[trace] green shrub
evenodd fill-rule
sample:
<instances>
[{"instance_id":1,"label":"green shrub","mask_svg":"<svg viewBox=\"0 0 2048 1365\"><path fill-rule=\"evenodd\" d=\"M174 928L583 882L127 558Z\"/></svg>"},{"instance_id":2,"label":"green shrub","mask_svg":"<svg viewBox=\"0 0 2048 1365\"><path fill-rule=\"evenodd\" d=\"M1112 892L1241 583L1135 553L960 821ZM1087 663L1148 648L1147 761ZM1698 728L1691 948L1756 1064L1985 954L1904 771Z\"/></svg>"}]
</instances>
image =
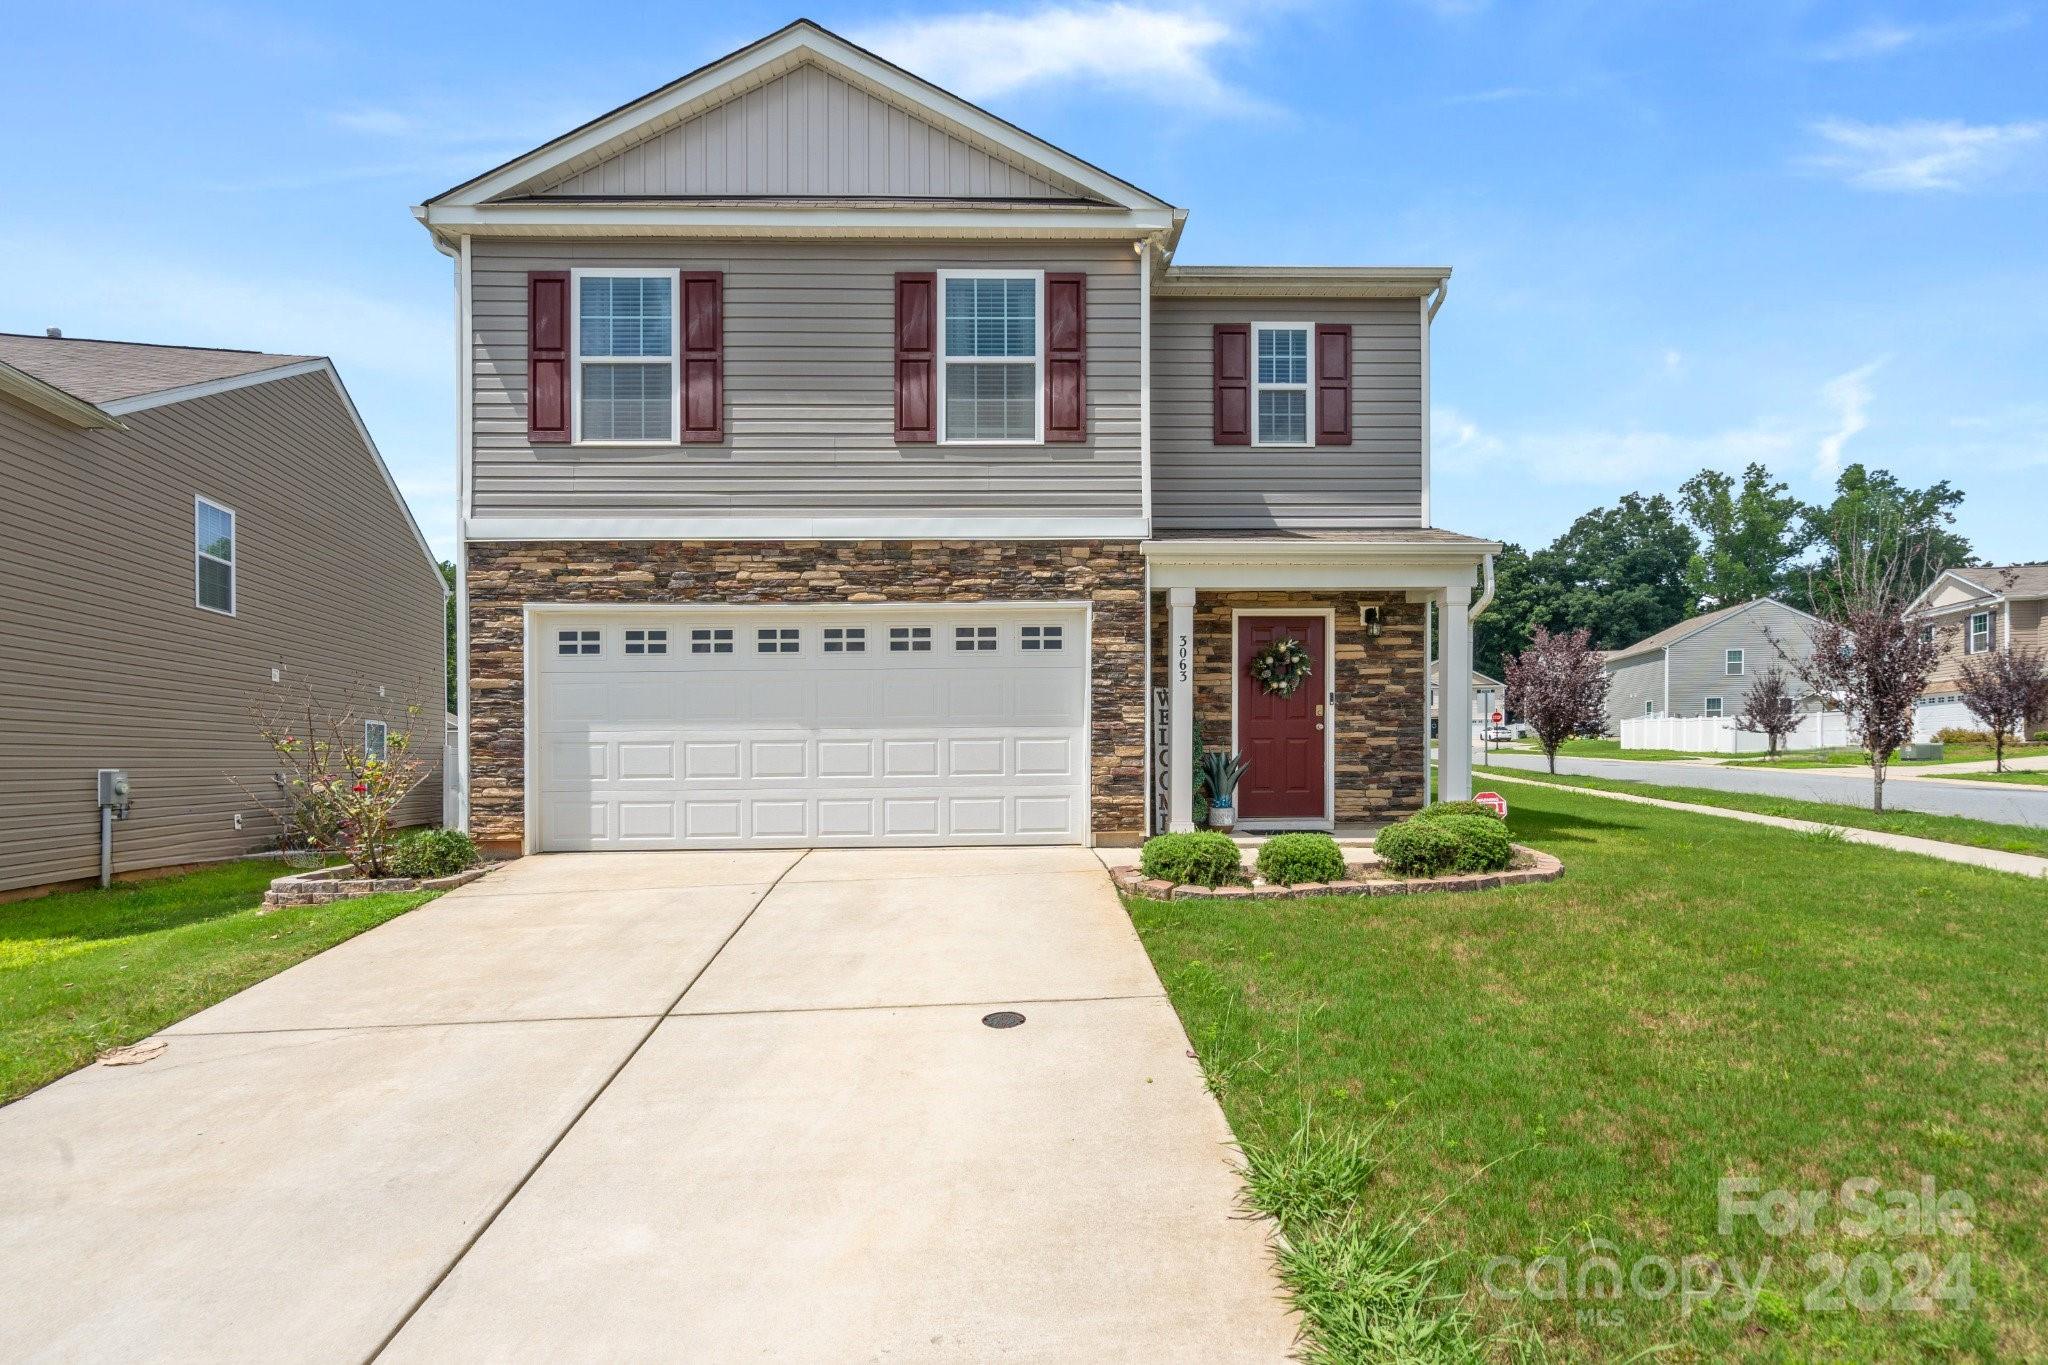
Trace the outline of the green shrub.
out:
<instances>
[{"instance_id":1,"label":"green shrub","mask_svg":"<svg viewBox=\"0 0 2048 1365\"><path fill-rule=\"evenodd\" d=\"M1403 876L1436 876L1448 873L1504 870L1512 862L1513 852L1504 824L1490 813L1484 816L1452 813L1431 818L1414 818L1388 827L1375 839L1375 851L1389 870Z\"/></svg>"},{"instance_id":2,"label":"green shrub","mask_svg":"<svg viewBox=\"0 0 2048 1365\"><path fill-rule=\"evenodd\" d=\"M1267 839L1260 848L1257 858L1257 870L1269 882L1289 886L1305 883L1326 883L1341 880L1346 876L1346 864L1337 843L1328 833L1280 833Z\"/></svg>"},{"instance_id":3,"label":"green shrub","mask_svg":"<svg viewBox=\"0 0 2048 1365\"><path fill-rule=\"evenodd\" d=\"M1982 729L1973 729L1962 727L1946 727L1937 731L1933 737L1934 742L1945 744L1990 745L1995 741L1990 731Z\"/></svg>"},{"instance_id":4,"label":"green shrub","mask_svg":"<svg viewBox=\"0 0 2048 1365\"><path fill-rule=\"evenodd\" d=\"M1498 820L1502 819L1492 806L1469 800L1457 801L1440 801L1424 807L1412 819L1433 819L1456 815L1477 816Z\"/></svg>"},{"instance_id":5,"label":"green shrub","mask_svg":"<svg viewBox=\"0 0 2048 1365\"><path fill-rule=\"evenodd\" d=\"M1231 838L1219 832L1198 831L1158 835L1148 840L1142 847L1140 867L1146 877L1176 884L1196 884L1211 887L1242 880L1241 852Z\"/></svg>"},{"instance_id":6,"label":"green shrub","mask_svg":"<svg viewBox=\"0 0 2048 1365\"><path fill-rule=\"evenodd\" d=\"M450 875L474 865L478 858L475 847L468 834L452 829L420 829L402 836L390 860L391 872L402 877L432 878Z\"/></svg>"}]
</instances>

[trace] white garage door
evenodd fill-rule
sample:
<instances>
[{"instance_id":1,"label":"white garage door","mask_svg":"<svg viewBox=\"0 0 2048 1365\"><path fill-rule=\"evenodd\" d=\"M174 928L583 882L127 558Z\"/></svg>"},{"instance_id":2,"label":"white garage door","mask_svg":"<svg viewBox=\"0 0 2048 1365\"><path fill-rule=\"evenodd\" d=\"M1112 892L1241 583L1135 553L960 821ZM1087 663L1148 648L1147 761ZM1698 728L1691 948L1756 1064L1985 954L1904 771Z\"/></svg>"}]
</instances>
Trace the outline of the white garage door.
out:
<instances>
[{"instance_id":1,"label":"white garage door","mask_svg":"<svg viewBox=\"0 0 2048 1365\"><path fill-rule=\"evenodd\" d=\"M1935 734L1944 728L1983 729L1983 724L1973 716L1959 696L1950 695L1922 699L1916 703L1914 713L1914 738L1916 742L1931 742Z\"/></svg>"},{"instance_id":2,"label":"white garage door","mask_svg":"<svg viewBox=\"0 0 2048 1365\"><path fill-rule=\"evenodd\" d=\"M537 704L538 847L548 850L887 844L1066 843L1082 841L1086 818L1088 681L1085 614L1075 609L973 606L944 610L845 607L699 611L537 612L531 645Z\"/></svg>"}]
</instances>

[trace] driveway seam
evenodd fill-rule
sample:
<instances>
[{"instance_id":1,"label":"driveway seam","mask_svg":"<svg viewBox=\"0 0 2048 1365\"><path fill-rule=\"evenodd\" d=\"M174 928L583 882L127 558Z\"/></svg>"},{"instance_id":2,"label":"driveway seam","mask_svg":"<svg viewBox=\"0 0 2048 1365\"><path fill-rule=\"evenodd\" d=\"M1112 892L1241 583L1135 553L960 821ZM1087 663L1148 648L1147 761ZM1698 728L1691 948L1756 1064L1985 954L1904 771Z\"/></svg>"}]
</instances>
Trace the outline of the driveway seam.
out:
<instances>
[{"instance_id":1,"label":"driveway seam","mask_svg":"<svg viewBox=\"0 0 2048 1365\"><path fill-rule=\"evenodd\" d=\"M789 873L810 854L807 848L765 887L754 903L721 941L716 949L695 971L667 1007L652 1023L525 1171L365 1358L366 1365L378 1359L435 1293L591 1109L625 1070L665 1021Z\"/></svg>"}]
</instances>

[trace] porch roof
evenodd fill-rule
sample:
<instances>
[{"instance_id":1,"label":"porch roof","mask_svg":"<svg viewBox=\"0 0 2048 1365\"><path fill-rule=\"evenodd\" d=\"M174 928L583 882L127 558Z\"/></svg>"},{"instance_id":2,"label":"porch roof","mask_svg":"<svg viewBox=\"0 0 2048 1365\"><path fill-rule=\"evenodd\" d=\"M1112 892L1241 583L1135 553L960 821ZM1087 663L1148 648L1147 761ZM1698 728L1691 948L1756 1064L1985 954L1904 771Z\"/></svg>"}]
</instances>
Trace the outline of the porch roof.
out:
<instances>
[{"instance_id":1,"label":"porch roof","mask_svg":"<svg viewBox=\"0 0 2048 1365\"><path fill-rule=\"evenodd\" d=\"M1475 569L1503 547L1501 543L1437 528L1390 528L1165 532L1140 544L1154 588L1377 588L1431 590L1472 585Z\"/></svg>"}]
</instances>

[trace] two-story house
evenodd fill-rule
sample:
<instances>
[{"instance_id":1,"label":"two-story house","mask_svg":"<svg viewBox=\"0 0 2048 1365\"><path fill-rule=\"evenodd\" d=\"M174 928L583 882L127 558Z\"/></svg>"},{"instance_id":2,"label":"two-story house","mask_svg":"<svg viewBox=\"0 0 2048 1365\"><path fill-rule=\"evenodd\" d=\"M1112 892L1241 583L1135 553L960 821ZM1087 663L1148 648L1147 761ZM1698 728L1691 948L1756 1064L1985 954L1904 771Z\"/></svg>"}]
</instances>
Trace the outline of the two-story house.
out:
<instances>
[{"instance_id":1,"label":"two-story house","mask_svg":"<svg viewBox=\"0 0 2048 1365\"><path fill-rule=\"evenodd\" d=\"M455 266L459 317L463 697L470 829L500 851L880 843L1125 842L1191 822L1193 736L1250 757L1238 809L1248 824L1314 827L1411 813L1426 799L1429 631L1452 677L1470 672L1469 612L1497 543L1430 525L1429 335L1450 271L1439 268L1191 266L1173 259L1187 212L807 22L799 22L428 200L414 212ZM1448 714L1439 788L1463 796L1469 784L1468 710Z\"/></svg>"},{"instance_id":2,"label":"two-story house","mask_svg":"<svg viewBox=\"0 0 2048 1365\"><path fill-rule=\"evenodd\" d=\"M2014 647L2048 653L2048 563L1995 566L1962 566L1946 570L1914 601L1912 611L1923 621L1922 633L1939 644L1942 656L1915 707L1915 739L1925 743L1945 728L1981 730L1984 724L1971 713L1958 691L1965 660ZM2030 736L2048 727L2048 714L2028 717L2023 733Z\"/></svg>"},{"instance_id":3,"label":"two-story house","mask_svg":"<svg viewBox=\"0 0 2048 1365\"><path fill-rule=\"evenodd\" d=\"M1607 651L1601 659L1610 681L1607 702L1607 732L1618 733L1621 721L1638 716L1733 718L1741 714L1754 683L1775 667L1787 676L1788 685L1801 696L1803 710L1818 711L1823 705L1796 677L1796 667L1811 654L1814 617L1773 598L1758 598L1692 616L1624 648Z\"/></svg>"}]
</instances>

